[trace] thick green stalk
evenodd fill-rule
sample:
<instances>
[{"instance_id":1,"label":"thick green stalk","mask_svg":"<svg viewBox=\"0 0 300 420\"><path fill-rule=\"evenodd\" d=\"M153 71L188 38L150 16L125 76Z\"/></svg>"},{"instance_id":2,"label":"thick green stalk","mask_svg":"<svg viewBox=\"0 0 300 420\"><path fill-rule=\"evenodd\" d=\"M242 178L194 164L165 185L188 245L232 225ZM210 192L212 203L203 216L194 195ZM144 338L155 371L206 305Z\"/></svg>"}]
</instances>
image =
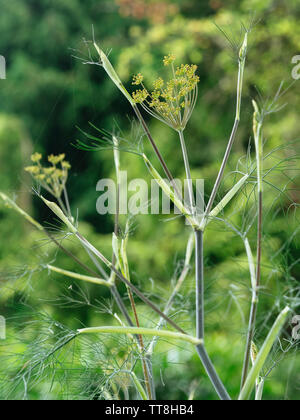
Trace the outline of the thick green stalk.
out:
<instances>
[{"instance_id":1,"label":"thick green stalk","mask_svg":"<svg viewBox=\"0 0 300 420\"><path fill-rule=\"evenodd\" d=\"M257 381L256 387L255 400L257 401L261 401L263 397L263 394L265 382L264 378L259 378Z\"/></svg>"},{"instance_id":2,"label":"thick green stalk","mask_svg":"<svg viewBox=\"0 0 300 420\"><path fill-rule=\"evenodd\" d=\"M286 320L287 316L290 311L290 307L286 307L279 315L266 339L249 374L247 378L239 396L239 400L246 400L250 399L253 390L255 386L256 381L259 376L261 371L268 356Z\"/></svg>"},{"instance_id":3,"label":"thick green stalk","mask_svg":"<svg viewBox=\"0 0 300 420\"><path fill-rule=\"evenodd\" d=\"M78 334L99 333L103 334L106 333L129 334L142 335L159 336L165 338L180 340L190 343L194 345L198 345L202 343L202 341L195 337L186 334L170 331L160 330L148 328L138 327L133 327L111 326L106 326L102 327L94 327L82 329L77 330Z\"/></svg>"},{"instance_id":4,"label":"thick green stalk","mask_svg":"<svg viewBox=\"0 0 300 420\"><path fill-rule=\"evenodd\" d=\"M202 341L202 343L196 347L197 352L216 392L221 400L231 400L229 395L214 367L207 353L204 342L205 330L205 319L204 296L204 270L203 247L203 231L195 231L195 248L196 270L196 337Z\"/></svg>"},{"instance_id":5,"label":"thick green stalk","mask_svg":"<svg viewBox=\"0 0 300 420\"><path fill-rule=\"evenodd\" d=\"M228 393L216 371L208 355L205 347L204 344L200 344L196 346L196 350L205 369L207 374L210 379L212 384L213 384L214 388L218 395L221 400L231 400L231 399Z\"/></svg>"},{"instance_id":6,"label":"thick green stalk","mask_svg":"<svg viewBox=\"0 0 300 420\"><path fill-rule=\"evenodd\" d=\"M144 389L139 380L133 371L131 372L130 373L136 388L140 395L143 400L148 400L147 395Z\"/></svg>"}]
</instances>

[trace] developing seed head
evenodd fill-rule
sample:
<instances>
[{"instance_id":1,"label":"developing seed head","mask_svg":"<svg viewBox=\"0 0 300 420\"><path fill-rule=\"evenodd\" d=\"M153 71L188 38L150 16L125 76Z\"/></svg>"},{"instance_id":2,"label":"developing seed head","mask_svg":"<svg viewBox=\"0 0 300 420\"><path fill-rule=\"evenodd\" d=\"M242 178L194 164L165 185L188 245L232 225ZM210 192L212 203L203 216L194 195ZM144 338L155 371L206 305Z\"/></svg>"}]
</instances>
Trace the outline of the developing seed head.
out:
<instances>
[{"instance_id":1,"label":"developing seed head","mask_svg":"<svg viewBox=\"0 0 300 420\"><path fill-rule=\"evenodd\" d=\"M69 162L65 161L63 161L62 164L62 168L67 170L71 169L71 166Z\"/></svg>"},{"instance_id":2,"label":"developing seed head","mask_svg":"<svg viewBox=\"0 0 300 420\"><path fill-rule=\"evenodd\" d=\"M31 161L35 163L39 162L42 158L42 155L39 153L34 153L31 157Z\"/></svg>"},{"instance_id":3,"label":"developing seed head","mask_svg":"<svg viewBox=\"0 0 300 420\"><path fill-rule=\"evenodd\" d=\"M48 156L48 161L54 165L56 165L61 162L65 159L65 154L59 154L61 155L56 155L58 156L52 155Z\"/></svg>"},{"instance_id":4,"label":"developing seed head","mask_svg":"<svg viewBox=\"0 0 300 420\"><path fill-rule=\"evenodd\" d=\"M25 171L33 175L37 175L40 171L40 168L37 166L27 166L29 167L25 167Z\"/></svg>"},{"instance_id":5,"label":"developing seed head","mask_svg":"<svg viewBox=\"0 0 300 420\"><path fill-rule=\"evenodd\" d=\"M160 77L156 80L155 80L153 84L155 92L156 91L158 91L162 89L164 85L164 80Z\"/></svg>"},{"instance_id":6,"label":"developing seed head","mask_svg":"<svg viewBox=\"0 0 300 420\"><path fill-rule=\"evenodd\" d=\"M169 55L164 57L163 62L165 66L169 66L169 65L173 64L176 59L176 56L173 54L169 54Z\"/></svg>"},{"instance_id":7,"label":"developing seed head","mask_svg":"<svg viewBox=\"0 0 300 420\"><path fill-rule=\"evenodd\" d=\"M132 84L135 85L141 85L143 82L144 78L142 74L140 73L136 74L138 75L133 76L133 80Z\"/></svg>"},{"instance_id":8,"label":"developing seed head","mask_svg":"<svg viewBox=\"0 0 300 420\"><path fill-rule=\"evenodd\" d=\"M140 104L144 102L148 96L148 93L146 89L141 90L141 89L133 93L133 96L132 94L135 103L140 103Z\"/></svg>"},{"instance_id":9,"label":"developing seed head","mask_svg":"<svg viewBox=\"0 0 300 420\"><path fill-rule=\"evenodd\" d=\"M69 168L71 170L71 165L65 159L65 154L55 155L51 154L48 158L48 161L53 165L48 167L43 167L41 164L42 155L37 153L31 156L31 160L37 165L25 167L25 171L31 174L35 180L39 182L41 185L43 187L57 198L60 197L65 187L67 181ZM56 166L60 163L60 167Z\"/></svg>"},{"instance_id":10,"label":"developing seed head","mask_svg":"<svg viewBox=\"0 0 300 420\"><path fill-rule=\"evenodd\" d=\"M176 130L183 130L186 126L191 116L195 106L198 90L199 76L196 75L197 67L196 65L183 64L175 69L174 66L175 56L171 54L163 58L164 65L172 67L172 78L166 82L161 76L153 82L153 91L149 93L143 84L143 76L140 74L133 77L133 84L137 85L141 84L143 88L136 91L132 96L135 103L141 104L146 111L156 118L164 122L172 128Z\"/></svg>"}]
</instances>

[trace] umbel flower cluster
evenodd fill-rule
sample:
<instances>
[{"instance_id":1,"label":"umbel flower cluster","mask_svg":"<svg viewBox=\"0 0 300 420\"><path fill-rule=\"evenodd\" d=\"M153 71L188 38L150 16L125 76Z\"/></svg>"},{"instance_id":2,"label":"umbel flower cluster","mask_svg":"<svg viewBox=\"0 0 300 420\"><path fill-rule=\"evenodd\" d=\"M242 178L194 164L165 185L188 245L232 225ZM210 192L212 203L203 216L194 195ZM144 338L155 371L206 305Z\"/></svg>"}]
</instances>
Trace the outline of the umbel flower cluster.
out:
<instances>
[{"instance_id":1,"label":"umbel flower cluster","mask_svg":"<svg viewBox=\"0 0 300 420\"><path fill-rule=\"evenodd\" d=\"M48 162L51 163L51 166L45 167L41 165L42 155L39 153L34 153L31 157L31 161L35 164L24 169L31 174L35 180L39 182L43 188L44 188L54 196L54 197L59 198L64 190L68 177L68 172L71 168L70 162L65 161L65 154L56 155L58 156L52 155L48 156Z\"/></svg>"},{"instance_id":2,"label":"umbel flower cluster","mask_svg":"<svg viewBox=\"0 0 300 420\"><path fill-rule=\"evenodd\" d=\"M171 68L172 77L168 82L160 77L153 82L153 91L149 93L143 82L144 78L140 73L134 76L132 84L138 86L142 86L132 94L134 102L141 104L144 109L153 116L165 123L177 131L184 130L192 114L196 103L198 91L199 76L196 75L197 65L182 65L175 68L174 64L176 57L171 54L165 57L163 61L164 65Z\"/></svg>"}]
</instances>

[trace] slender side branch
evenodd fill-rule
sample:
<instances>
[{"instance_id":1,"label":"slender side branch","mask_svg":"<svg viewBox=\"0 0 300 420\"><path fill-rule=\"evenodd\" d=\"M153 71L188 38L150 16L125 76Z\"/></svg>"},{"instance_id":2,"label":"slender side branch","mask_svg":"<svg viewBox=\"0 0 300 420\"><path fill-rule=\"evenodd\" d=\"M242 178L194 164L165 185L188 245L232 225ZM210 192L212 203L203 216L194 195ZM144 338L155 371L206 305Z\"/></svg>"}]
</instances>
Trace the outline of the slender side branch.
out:
<instances>
[{"instance_id":1,"label":"slender side branch","mask_svg":"<svg viewBox=\"0 0 300 420\"><path fill-rule=\"evenodd\" d=\"M191 214L194 215L196 211L195 204L195 200L193 190L193 184L191 176L190 166L187 152L183 130L179 130L179 136L181 144L182 152L183 156L186 175L188 185L189 203L189 207L191 211Z\"/></svg>"},{"instance_id":2,"label":"slender side branch","mask_svg":"<svg viewBox=\"0 0 300 420\"><path fill-rule=\"evenodd\" d=\"M246 31L243 44L240 50L239 57L239 66L237 88L237 92L236 115L235 120L229 141L227 147L223 160L222 164L220 169L212 192L204 215L204 219L208 216L212 208L217 194L222 181L225 170L236 136L240 121L241 104L242 100L243 81L247 50L248 40L248 33Z\"/></svg>"},{"instance_id":3,"label":"slender side branch","mask_svg":"<svg viewBox=\"0 0 300 420\"><path fill-rule=\"evenodd\" d=\"M99 279L98 277L93 277L84 275L66 270L50 265L47 265L47 268L52 271L63 275L72 278L83 281L100 285L105 286L110 288L111 284L107 281L103 279Z\"/></svg>"},{"instance_id":4,"label":"slender side branch","mask_svg":"<svg viewBox=\"0 0 300 420\"><path fill-rule=\"evenodd\" d=\"M262 132L263 122L263 117L260 113L257 105L255 101L253 101L254 110L253 123L253 127L256 151L257 171L258 193L258 217L257 240L257 254L256 277L255 284L252 280L252 298L249 321L244 362L243 367L241 385L241 389L244 385L247 377L250 363L251 351L251 345L254 337L255 331L257 313L259 297L259 291L261 280L261 269L262 247L262 233L263 211L263 136ZM248 256L251 262L251 257L250 252L248 247ZM252 270L252 276L253 278L253 268Z\"/></svg>"},{"instance_id":5,"label":"slender side branch","mask_svg":"<svg viewBox=\"0 0 300 420\"><path fill-rule=\"evenodd\" d=\"M168 179L170 182L178 198L181 199L181 194L172 175L165 162L157 146L155 141L152 136L148 127L138 107L136 104L132 105L132 106L135 113L144 130L144 131L154 150Z\"/></svg>"}]
</instances>

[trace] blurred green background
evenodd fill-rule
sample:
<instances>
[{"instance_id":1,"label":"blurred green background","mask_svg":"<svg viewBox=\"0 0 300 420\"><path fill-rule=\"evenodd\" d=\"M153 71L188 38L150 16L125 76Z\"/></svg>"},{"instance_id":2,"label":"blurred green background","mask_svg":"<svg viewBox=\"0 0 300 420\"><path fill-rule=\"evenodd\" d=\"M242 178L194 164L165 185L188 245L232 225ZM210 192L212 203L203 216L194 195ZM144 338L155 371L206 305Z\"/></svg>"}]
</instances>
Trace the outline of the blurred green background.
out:
<instances>
[{"instance_id":1,"label":"blurred green background","mask_svg":"<svg viewBox=\"0 0 300 420\"><path fill-rule=\"evenodd\" d=\"M22 168L29 164L32 151L48 154L65 153L72 166L68 189L74 214L78 211L82 231L109 257L113 217L98 215L96 211L96 185L99 178L115 177L111 151L87 153L72 146L82 135L77 128L93 133L89 123L111 131L118 127L125 137L130 135L132 110L100 67L82 64L78 58L87 54L86 40L92 40L92 24L98 42L105 52L111 50L110 58L130 91L132 74L142 72L148 84L163 71L162 58L170 52L177 56L178 62L198 64L200 79L198 103L186 133L193 178L204 178L206 195L211 191L234 120L237 67L236 59L225 38L214 23L222 27L239 43L241 22L248 23L253 15L258 22L251 35L246 67L241 124L227 174L244 164L246 159L239 161L247 152L252 126L252 98L260 93L264 98L273 97L282 79L291 84L292 57L300 53L299 0L183 0L179 1L163 0L16 0L0 0L0 53L7 61L7 80L0 80L0 188L46 226L54 220L32 193L32 182ZM97 310L97 302L109 299L108 292L93 286L81 289L73 282L47 272L42 266L56 259L55 264L66 269L78 270L71 261L47 243L19 217L0 205L0 314L7 318L8 339L0 345L0 398L20 398L25 395L21 384L8 395L6 385L22 365L32 336L22 329L22 319L35 319L35 312L47 312L54 319L70 328L113 323L111 316ZM291 158L299 153L299 83L295 82L281 101L288 105L279 113L269 118L265 127L266 153L283 146L266 166L273 166L280 158L287 161L270 174L265 206L263 291L256 337L257 346L261 344L272 322L284 304L293 302L296 311L300 282L298 224L299 188L299 162ZM206 235L207 346L218 371L233 397L238 395L247 317L251 293L243 242L231 230L213 223ZM172 290L172 280L183 257L189 232L180 219L169 221L158 216L136 217L128 248L133 281L162 305ZM195 385L195 399L216 399L197 357L192 352L163 343L157 349L154 365L158 397L168 399L187 398ZM300 359L294 349L286 357L278 350L272 360L283 359L267 378L264 399L299 399ZM175 132L146 116L152 132L174 176L184 178L184 168ZM67 390L66 379L60 370L53 380L44 377L28 388L26 397L34 399L57 398L86 398L90 396ZM192 332L194 310L193 269L178 300L174 318ZM142 161L136 156L122 154L122 169L128 169L130 178L149 178ZM245 214L232 205L225 217L240 228L248 220ZM67 305L57 300L66 293L88 297L83 305ZM145 325L155 321L150 311L141 305L142 319ZM87 257L71 239L66 245L86 262ZM235 175L228 175L223 182L222 192L234 184ZM74 379L76 369L69 368L67 377L71 384ZM103 375L104 368L99 362L92 373ZM158 163L146 141L145 148L159 169ZM255 248L255 228L249 238ZM82 357L74 360L75 367L82 365ZM77 380L83 386L87 378L83 375ZM288 326L285 335L291 337Z\"/></svg>"}]
</instances>

